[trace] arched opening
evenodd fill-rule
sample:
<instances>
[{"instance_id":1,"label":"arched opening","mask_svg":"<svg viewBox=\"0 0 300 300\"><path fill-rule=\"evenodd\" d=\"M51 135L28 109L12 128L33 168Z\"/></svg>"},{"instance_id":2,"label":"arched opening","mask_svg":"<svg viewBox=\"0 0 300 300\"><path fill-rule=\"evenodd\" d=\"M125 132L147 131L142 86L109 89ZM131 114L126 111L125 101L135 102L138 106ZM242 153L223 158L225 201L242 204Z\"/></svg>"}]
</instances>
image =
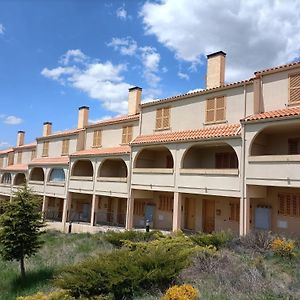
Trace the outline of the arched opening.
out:
<instances>
[{"instance_id":1,"label":"arched opening","mask_svg":"<svg viewBox=\"0 0 300 300\"><path fill-rule=\"evenodd\" d=\"M65 180L65 173L63 169L61 168L53 168L50 172L49 178L49 182L64 182Z\"/></svg>"},{"instance_id":2,"label":"arched opening","mask_svg":"<svg viewBox=\"0 0 300 300\"><path fill-rule=\"evenodd\" d=\"M161 147L153 147L144 149L139 152L136 158L135 163L135 168L170 168L170 169L174 167L174 163L172 154L168 148L163 146L159 146Z\"/></svg>"},{"instance_id":3,"label":"arched opening","mask_svg":"<svg viewBox=\"0 0 300 300\"><path fill-rule=\"evenodd\" d=\"M212 145L195 145L188 149L183 157L182 164L183 169L238 169L238 158L235 151L232 147L225 143L219 143Z\"/></svg>"},{"instance_id":4,"label":"arched opening","mask_svg":"<svg viewBox=\"0 0 300 300\"><path fill-rule=\"evenodd\" d=\"M93 175L93 168L92 164L90 160L79 160L74 163L72 171L72 176L79 176L92 177Z\"/></svg>"},{"instance_id":5,"label":"arched opening","mask_svg":"<svg viewBox=\"0 0 300 300\"><path fill-rule=\"evenodd\" d=\"M254 138L251 144L249 152L250 156L271 155L293 155L300 154L300 123L294 123L296 124L275 125L269 126L264 129L257 134Z\"/></svg>"},{"instance_id":6,"label":"arched opening","mask_svg":"<svg viewBox=\"0 0 300 300\"><path fill-rule=\"evenodd\" d=\"M11 184L12 178L10 173L4 173L2 176L1 183L6 184Z\"/></svg>"},{"instance_id":7,"label":"arched opening","mask_svg":"<svg viewBox=\"0 0 300 300\"><path fill-rule=\"evenodd\" d=\"M14 179L14 185L22 185L26 183L26 178L24 173L20 173L16 174L16 175Z\"/></svg>"},{"instance_id":8,"label":"arched opening","mask_svg":"<svg viewBox=\"0 0 300 300\"><path fill-rule=\"evenodd\" d=\"M39 167L35 167L37 168L33 168L30 174L30 180L35 181L39 181L43 182L44 180L44 173L43 168Z\"/></svg>"},{"instance_id":9,"label":"arched opening","mask_svg":"<svg viewBox=\"0 0 300 300\"><path fill-rule=\"evenodd\" d=\"M128 174L127 167L124 161L125 160L120 159L116 158L118 159L107 159L103 162L102 163L99 169L99 177L109 177L126 178Z\"/></svg>"}]
</instances>

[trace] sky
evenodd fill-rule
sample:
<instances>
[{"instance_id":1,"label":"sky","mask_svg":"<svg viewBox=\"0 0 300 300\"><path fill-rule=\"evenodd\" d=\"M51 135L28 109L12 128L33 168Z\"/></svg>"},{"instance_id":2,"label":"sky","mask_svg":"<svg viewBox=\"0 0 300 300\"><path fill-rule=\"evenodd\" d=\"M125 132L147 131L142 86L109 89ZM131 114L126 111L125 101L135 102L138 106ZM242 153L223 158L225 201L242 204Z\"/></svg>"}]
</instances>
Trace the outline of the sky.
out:
<instances>
[{"instance_id":1,"label":"sky","mask_svg":"<svg viewBox=\"0 0 300 300\"><path fill-rule=\"evenodd\" d=\"M300 60L300 1L294 0L209 0L183 0L145 1L123 0L0 0L0 149L15 146L17 131L23 129L26 133L25 142L29 143L41 135L43 122L52 121L54 131L76 128L78 107L85 105L90 107L90 123L127 113L128 87L139 86L143 88L143 101L158 99L205 88L206 55L221 50L226 51L226 83L251 78L256 70Z\"/></svg>"}]
</instances>

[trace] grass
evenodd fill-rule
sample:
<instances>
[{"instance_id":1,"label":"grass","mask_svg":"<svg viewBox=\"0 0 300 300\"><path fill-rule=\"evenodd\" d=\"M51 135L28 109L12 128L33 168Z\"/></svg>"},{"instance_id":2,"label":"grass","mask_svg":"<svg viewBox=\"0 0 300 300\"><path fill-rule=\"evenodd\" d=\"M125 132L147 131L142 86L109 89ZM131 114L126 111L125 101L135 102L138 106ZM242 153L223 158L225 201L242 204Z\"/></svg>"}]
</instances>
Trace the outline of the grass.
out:
<instances>
[{"instance_id":1,"label":"grass","mask_svg":"<svg viewBox=\"0 0 300 300\"><path fill-rule=\"evenodd\" d=\"M66 234L49 231L43 237L45 243L38 253L38 254L26 261L27 278L24 283L20 280L19 271L19 264L16 262L6 262L0 259L0 300L12 300L19 296L29 295L39 291L49 291L53 287L51 281L55 273L59 271L61 267L78 262L89 256L94 255L100 252L112 250L112 245L104 240L101 233L93 235L89 234Z\"/></svg>"}]
</instances>

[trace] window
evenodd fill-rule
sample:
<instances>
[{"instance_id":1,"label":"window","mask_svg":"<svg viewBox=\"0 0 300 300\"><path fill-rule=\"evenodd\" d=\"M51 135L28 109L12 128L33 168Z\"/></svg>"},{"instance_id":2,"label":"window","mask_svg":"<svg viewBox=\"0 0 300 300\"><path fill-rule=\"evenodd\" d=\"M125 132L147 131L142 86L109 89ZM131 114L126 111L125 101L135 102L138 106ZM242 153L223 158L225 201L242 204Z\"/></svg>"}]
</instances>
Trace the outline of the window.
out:
<instances>
[{"instance_id":1,"label":"window","mask_svg":"<svg viewBox=\"0 0 300 300\"><path fill-rule=\"evenodd\" d=\"M69 153L69 139L64 139L62 142L62 155L68 155Z\"/></svg>"},{"instance_id":2,"label":"window","mask_svg":"<svg viewBox=\"0 0 300 300\"><path fill-rule=\"evenodd\" d=\"M298 74L290 75L289 80L289 103L295 103L300 102L300 73Z\"/></svg>"},{"instance_id":3,"label":"window","mask_svg":"<svg viewBox=\"0 0 300 300\"><path fill-rule=\"evenodd\" d=\"M206 121L207 123L211 123L225 120L225 113L226 109L225 104L225 97L223 96L221 97L217 97L209 99L207 99L206 104Z\"/></svg>"},{"instance_id":4,"label":"window","mask_svg":"<svg viewBox=\"0 0 300 300\"><path fill-rule=\"evenodd\" d=\"M35 157L36 159L36 149L33 149L31 152L31 159L32 161Z\"/></svg>"},{"instance_id":5,"label":"window","mask_svg":"<svg viewBox=\"0 0 300 300\"><path fill-rule=\"evenodd\" d=\"M52 182L61 182L65 181L65 174L63 169L59 168L56 168L52 169L52 170L50 174L49 181Z\"/></svg>"},{"instance_id":6,"label":"window","mask_svg":"<svg viewBox=\"0 0 300 300\"><path fill-rule=\"evenodd\" d=\"M93 134L93 147L101 147L101 145L102 131L100 130L95 130Z\"/></svg>"},{"instance_id":7,"label":"window","mask_svg":"<svg viewBox=\"0 0 300 300\"><path fill-rule=\"evenodd\" d=\"M2 183L7 184L11 184L11 174L7 173L5 173L4 175L3 173L2 179Z\"/></svg>"},{"instance_id":8,"label":"window","mask_svg":"<svg viewBox=\"0 0 300 300\"><path fill-rule=\"evenodd\" d=\"M234 221L239 222L240 210L240 204L238 203L232 203L228 204L230 205L230 215L229 219L230 221Z\"/></svg>"},{"instance_id":9,"label":"window","mask_svg":"<svg viewBox=\"0 0 300 300\"><path fill-rule=\"evenodd\" d=\"M127 143L131 142L132 138L132 134L133 128L132 126L125 126L124 128L123 126L122 139L122 144L129 144Z\"/></svg>"},{"instance_id":10,"label":"window","mask_svg":"<svg viewBox=\"0 0 300 300\"><path fill-rule=\"evenodd\" d=\"M300 139L288 139L288 153L289 155L300 154Z\"/></svg>"},{"instance_id":11,"label":"window","mask_svg":"<svg viewBox=\"0 0 300 300\"><path fill-rule=\"evenodd\" d=\"M132 214L139 216L144 216L144 214L145 202L141 200L135 200L134 203L134 213Z\"/></svg>"},{"instance_id":12,"label":"window","mask_svg":"<svg viewBox=\"0 0 300 300\"><path fill-rule=\"evenodd\" d=\"M295 194L283 193L279 193L278 196L278 215L290 216L295 217L300 217L300 193L299 195Z\"/></svg>"},{"instance_id":13,"label":"window","mask_svg":"<svg viewBox=\"0 0 300 300\"><path fill-rule=\"evenodd\" d=\"M17 164L21 164L22 162L22 152L18 152L17 155Z\"/></svg>"},{"instance_id":14,"label":"window","mask_svg":"<svg viewBox=\"0 0 300 300\"><path fill-rule=\"evenodd\" d=\"M161 108L156 110L156 129L166 129L170 128L170 108L168 107L164 107L166 108Z\"/></svg>"},{"instance_id":15,"label":"window","mask_svg":"<svg viewBox=\"0 0 300 300\"><path fill-rule=\"evenodd\" d=\"M12 152L8 154L8 165L13 165L14 163L14 156L13 152Z\"/></svg>"},{"instance_id":16,"label":"window","mask_svg":"<svg viewBox=\"0 0 300 300\"><path fill-rule=\"evenodd\" d=\"M160 195L159 198L159 204L158 209L162 211L172 211L173 209L173 196L165 195Z\"/></svg>"},{"instance_id":17,"label":"window","mask_svg":"<svg viewBox=\"0 0 300 300\"><path fill-rule=\"evenodd\" d=\"M238 160L235 153L227 152L223 152L225 153L216 153L215 156L215 168L218 169L234 169L238 168Z\"/></svg>"},{"instance_id":18,"label":"window","mask_svg":"<svg viewBox=\"0 0 300 300\"><path fill-rule=\"evenodd\" d=\"M44 157L48 156L49 148L49 141L45 141L43 144L43 149L42 156L46 156Z\"/></svg>"}]
</instances>

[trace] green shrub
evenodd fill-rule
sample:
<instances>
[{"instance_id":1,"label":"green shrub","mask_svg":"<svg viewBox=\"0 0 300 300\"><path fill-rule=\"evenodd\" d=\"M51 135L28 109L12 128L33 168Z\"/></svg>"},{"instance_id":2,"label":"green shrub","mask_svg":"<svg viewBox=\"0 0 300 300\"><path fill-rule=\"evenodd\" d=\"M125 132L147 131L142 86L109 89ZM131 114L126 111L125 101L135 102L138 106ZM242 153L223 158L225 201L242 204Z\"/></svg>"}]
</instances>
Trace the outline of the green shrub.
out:
<instances>
[{"instance_id":1,"label":"green shrub","mask_svg":"<svg viewBox=\"0 0 300 300\"><path fill-rule=\"evenodd\" d=\"M110 243L117 247L122 247L125 242L128 241L136 242L149 241L157 239L163 237L163 235L160 231L154 230L149 232L129 230L127 231L119 232L113 231L109 231L104 235L104 239Z\"/></svg>"},{"instance_id":2,"label":"green shrub","mask_svg":"<svg viewBox=\"0 0 300 300\"><path fill-rule=\"evenodd\" d=\"M56 285L61 288L66 290L73 296L77 298L81 296L86 297L90 297L98 295L106 295L113 294L114 299L131 298L133 294L145 289L156 287L164 287L168 285L188 263L190 254L198 249L189 238L182 236L171 236L148 242L135 243L134 250L127 248L112 251L111 253L102 254L95 258L91 258L79 264L66 268L56 280Z\"/></svg>"},{"instance_id":3,"label":"green shrub","mask_svg":"<svg viewBox=\"0 0 300 300\"><path fill-rule=\"evenodd\" d=\"M203 247L208 246L213 246L219 249L225 245L226 243L232 239L232 234L228 232L220 231L222 232L218 232L210 234L206 234L201 232L194 234L190 236L190 239L196 244Z\"/></svg>"}]
</instances>

